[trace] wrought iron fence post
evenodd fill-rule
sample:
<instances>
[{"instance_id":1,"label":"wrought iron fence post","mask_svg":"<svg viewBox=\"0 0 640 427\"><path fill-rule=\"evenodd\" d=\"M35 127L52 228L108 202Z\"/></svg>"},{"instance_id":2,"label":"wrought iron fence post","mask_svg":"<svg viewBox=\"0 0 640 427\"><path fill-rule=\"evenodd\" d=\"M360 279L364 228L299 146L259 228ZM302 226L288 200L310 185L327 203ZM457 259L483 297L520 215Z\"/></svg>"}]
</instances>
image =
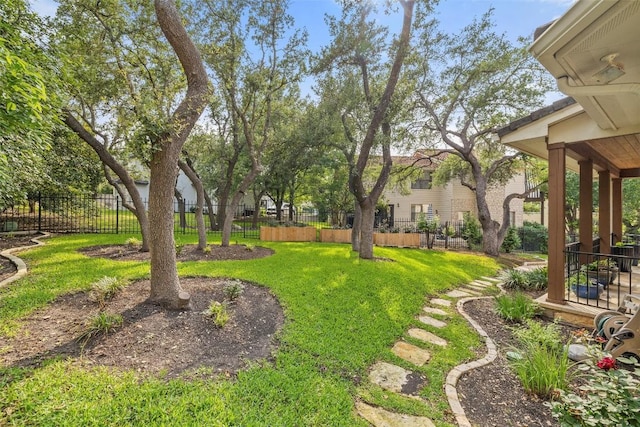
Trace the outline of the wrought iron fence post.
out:
<instances>
[{"instance_id":1,"label":"wrought iron fence post","mask_svg":"<svg viewBox=\"0 0 640 427\"><path fill-rule=\"evenodd\" d=\"M116 194L116 231L115 229L116 234L119 234L119 198Z\"/></svg>"},{"instance_id":2,"label":"wrought iron fence post","mask_svg":"<svg viewBox=\"0 0 640 427\"><path fill-rule=\"evenodd\" d=\"M42 217L41 204L42 206L41 199L41 192L38 192L38 231L40 232L42 231L41 224Z\"/></svg>"}]
</instances>

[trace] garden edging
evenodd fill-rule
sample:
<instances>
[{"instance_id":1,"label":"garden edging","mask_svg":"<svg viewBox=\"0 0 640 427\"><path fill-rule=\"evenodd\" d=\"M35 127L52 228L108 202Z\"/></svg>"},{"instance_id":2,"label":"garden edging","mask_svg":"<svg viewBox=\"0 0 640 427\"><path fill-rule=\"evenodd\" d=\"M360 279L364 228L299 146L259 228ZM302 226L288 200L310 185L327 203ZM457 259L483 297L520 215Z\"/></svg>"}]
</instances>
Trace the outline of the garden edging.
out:
<instances>
[{"instance_id":1,"label":"garden edging","mask_svg":"<svg viewBox=\"0 0 640 427\"><path fill-rule=\"evenodd\" d=\"M39 246L44 245L44 242L39 241L40 238L45 238L50 236L50 234L45 232L39 232L37 237L29 240L37 245L32 245L24 246L7 249L1 252L0 251L0 256L8 259L17 267L17 272L12 276L0 282L0 288L4 287L13 282L21 278L27 274L27 267L23 260L11 253Z\"/></svg>"},{"instance_id":2,"label":"garden edging","mask_svg":"<svg viewBox=\"0 0 640 427\"><path fill-rule=\"evenodd\" d=\"M447 374L445 385L445 392L451 409L455 417L459 427L473 427L466 415L458 396L456 387L459 379L462 375L470 371L487 365L493 362L497 356L497 347L495 343L478 323L465 312L464 305L467 301L496 298L492 296L487 297L469 297L458 300L456 304L456 308L461 315L474 327L480 336L484 338L487 349L487 354L484 358L462 364L455 367ZM505 292L500 283L497 285L502 294Z\"/></svg>"}]
</instances>

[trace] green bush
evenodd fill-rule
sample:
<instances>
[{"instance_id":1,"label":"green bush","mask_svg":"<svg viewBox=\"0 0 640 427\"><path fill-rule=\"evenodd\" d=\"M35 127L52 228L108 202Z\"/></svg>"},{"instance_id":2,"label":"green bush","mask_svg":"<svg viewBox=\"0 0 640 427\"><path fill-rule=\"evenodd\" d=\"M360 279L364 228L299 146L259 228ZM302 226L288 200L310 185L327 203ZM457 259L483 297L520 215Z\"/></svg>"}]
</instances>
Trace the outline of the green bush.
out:
<instances>
[{"instance_id":1,"label":"green bush","mask_svg":"<svg viewBox=\"0 0 640 427\"><path fill-rule=\"evenodd\" d=\"M482 233L479 221L473 216L469 213L465 212L463 217L463 221L462 236L468 243L469 249L476 250L481 246L482 242Z\"/></svg>"},{"instance_id":2,"label":"green bush","mask_svg":"<svg viewBox=\"0 0 640 427\"><path fill-rule=\"evenodd\" d=\"M500 273L499 277L505 289L514 290L522 290L526 289L527 279L524 271L516 269L507 269Z\"/></svg>"},{"instance_id":3,"label":"green bush","mask_svg":"<svg viewBox=\"0 0 640 427\"><path fill-rule=\"evenodd\" d=\"M531 270L525 272L526 289L533 290L543 290L548 288L548 270L546 266L545 267L541 267Z\"/></svg>"},{"instance_id":4,"label":"green bush","mask_svg":"<svg viewBox=\"0 0 640 427\"><path fill-rule=\"evenodd\" d=\"M499 277L502 282L505 289L516 290L542 290L548 288L548 282L547 267L542 267L527 271L515 269L504 270Z\"/></svg>"},{"instance_id":5,"label":"green bush","mask_svg":"<svg viewBox=\"0 0 640 427\"><path fill-rule=\"evenodd\" d=\"M501 317L510 322L520 322L533 317L538 313L539 309L538 305L529 297L526 295L521 293L517 293L513 295L506 294L495 297L496 308L496 313Z\"/></svg>"},{"instance_id":6,"label":"green bush","mask_svg":"<svg viewBox=\"0 0 640 427\"><path fill-rule=\"evenodd\" d=\"M521 242L516 228L512 227L509 227L501 246L501 250L507 253L509 253L516 249L521 248Z\"/></svg>"},{"instance_id":7,"label":"green bush","mask_svg":"<svg viewBox=\"0 0 640 427\"><path fill-rule=\"evenodd\" d=\"M523 330L515 333L519 343L516 351L517 357L511 358L510 364L527 392L534 394L544 399L550 399L560 390L567 390L573 375L573 363L568 357L568 346L558 345L561 341L561 336L557 325L553 324L542 326L530 320L527 324L529 331Z\"/></svg>"},{"instance_id":8,"label":"green bush","mask_svg":"<svg viewBox=\"0 0 640 427\"><path fill-rule=\"evenodd\" d=\"M229 320L230 316L227 310L227 306L225 303L221 303L217 301L212 301L209 306L205 313L205 314L213 319L215 325L220 328L224 327Z\"/></svg>"},{"instance_id":9,"label":"green bush","mask_svg":"<svg viewBox=\"0 0 640 427\"><path fill-rule=\"evenodd\" d=\"M543 225L537 223L525 221L522 227L518 228L518 233L521 239L522 247L523 250L529 252L535 252L548 253L548 229Z\"/></svg>"},{"instance_id":10,"label":"green bush","mask_svg":"<svg viewBox=\"0 0 640 427\"><path fill-rule=\"evenodd\" d=\"M102 307L105 305L106 301L110 300L118 291L126 286L127 282L114 277L105 276L91 284L90 298L98 303Z\"/></svg>"}]
</instances>

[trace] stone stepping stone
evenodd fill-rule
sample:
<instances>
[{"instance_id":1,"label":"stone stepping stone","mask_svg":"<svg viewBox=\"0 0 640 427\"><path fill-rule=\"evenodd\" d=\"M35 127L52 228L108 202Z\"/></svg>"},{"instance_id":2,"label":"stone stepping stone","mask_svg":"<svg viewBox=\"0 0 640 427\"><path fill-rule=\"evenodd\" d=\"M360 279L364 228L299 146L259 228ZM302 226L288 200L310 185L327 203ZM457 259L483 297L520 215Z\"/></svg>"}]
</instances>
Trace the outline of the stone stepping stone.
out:
<instances>
[{"instance_id":1,"label":"stone stepping stone","mask_svg":"<svg viewBox=\"0 0 640 427\"><path fill-rule=\"evenodd\" d=\"M479 287L485 289L490 287L494 285L492 284L488 284L485 282L478 281L476 280L477 281L473 281L468 285L476 286L474 287Z\"/></svg>"},{"instance_id":2,"label":"stone stepping stone","mask_svg":"<svg viewBox=\"0 0 640 427\"><path fill-rule=\"evenodd\" d=\"M422 329L418 328L412 328L408 330L408 335L416 339L420 340L424 342L429 343L443 347L447 345L447 341L444 339L432 333Z\"/></svg>"},{"instance_id":3,"label":"stone stepping stone","mask_svg":"<svg viewBox=\"0 0 640 427\"><path fill-rule=\"evenodd\" d=\"M429 419L425 417L415 416L390 412L378 407L374 407L362 402L357 401L356 404L356 410L360 416L376 427L435 427L435 424Z\"/></svg>"},{"instance_id":4,"label":"stone stepping stone","mask_svg":"<svg viewBox=\"0 0 640 427\"><path fill-rule=\"evenodd\" d=\"M438 328L444 328L447 324L444 322L440 320L433 318L429 316L419 316L418 319L421 322L427 325L432 326Z\"/></svg>"},{"instance_id":5,"label":"stone stepping stone","mask_svg":"<svg viewBox=\"0 0 640 427\"><path fill-rule=\"evenodd\" d=\"M483 286L476 285L473 283L469 284L468 283L465 287L472 290L480 292L484 292L485 291L487 287Z\"/></svg>"},{"instance_id":6,"label":"stone stepping stone","mask_svg":"<svg viewBox=\"0 0 640 427\"><path fill-rule=\"evenodd\" d=\"M452 303L448 300L437 298L430 300L431 305L432 304L437 305L445 307L450 307Z\"/></svg>"},{"instance_id":7,"label":"stone stepping stone","mask_svg":"<svg viewBox=\"0 0 640 427\"><path fill-rule=\"evenodd\" d=\"M425 306L424 308L423 306L423 311L429 314L433 314L440 315L444 316L448 314L447 312L441 309L427 306Z\"/></svg>"},{"instance_id":8,"label":"stone stepping stone","mask_svg":"<svg viewBox=\"0 0 640 427\"><path fill-rule=\"evenodd\" d=\"M425 377L421 375L392 364L385 362L377 362L371 369L368 380L386 390L411 396L416 396L420 390L424 385L426 381Z\"/></svg>"},{"instance_id":9,"label":"stone stepping stone","mask_svg":"<svg viewBox=\"0 0 640 427\"><path fill-rule=\"evenodd\" d=\"M471 294L460 290L453 290L449 292L446 295L453 298L457 298L468 297L472 296Z\"/></svg>"},{"instance_id":10,"label":"stone stepping stone","mask_svg":"<svg viewBox=\"0 0 640 427\"><path fill-rule=\"evenodd\" d=\"M399 341L395 343L391 351L397 356L417 366L422 366L430 360L431 356L429 351L403 341Z\"/></svg>"},{"instance_id":11,"label":"stone stepping stone","mask_svg":"<svg viewBox=\"0 0 640 427\"><path fill-rule=\"evenodd\" d=\"M459 290L459 291L468 293L472 295L472 296L475 295L475 296L480 295L481 292L478 292L478 290L474 290L467 285L460 289Z\"/></svg>"}]
</instances>

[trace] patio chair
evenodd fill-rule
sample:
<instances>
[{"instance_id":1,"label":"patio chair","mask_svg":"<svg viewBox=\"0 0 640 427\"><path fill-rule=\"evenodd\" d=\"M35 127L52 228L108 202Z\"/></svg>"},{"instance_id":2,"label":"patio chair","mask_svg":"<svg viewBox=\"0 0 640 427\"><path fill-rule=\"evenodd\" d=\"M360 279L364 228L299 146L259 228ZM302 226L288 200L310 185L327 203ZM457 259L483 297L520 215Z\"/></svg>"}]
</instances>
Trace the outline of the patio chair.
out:
<instances>
[{"instance_id":1,"label":"patio chair","mask_svg":"<svg viewBox=\"0 0 640 427\"><path fill-rule=\"evenodd\" d=\"M640 360L640 296L626 295L622 300L617 311L606 311L597 315L594 321L595 328L594 335L606 339L604 350L609 353L615 358L622 356L633 356Z\"/></svg>"}]
</instances>

